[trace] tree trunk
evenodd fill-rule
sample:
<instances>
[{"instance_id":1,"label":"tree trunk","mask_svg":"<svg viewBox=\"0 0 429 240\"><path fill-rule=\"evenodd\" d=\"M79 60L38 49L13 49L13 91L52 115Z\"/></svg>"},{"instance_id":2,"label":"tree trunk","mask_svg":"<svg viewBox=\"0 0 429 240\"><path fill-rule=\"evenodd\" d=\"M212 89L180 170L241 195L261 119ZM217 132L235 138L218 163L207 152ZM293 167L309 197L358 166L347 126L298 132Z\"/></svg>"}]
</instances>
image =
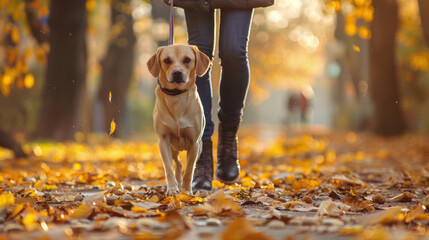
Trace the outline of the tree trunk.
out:
<instances>
[{"instance_id":1,"label":"tree trunk","mask_svg":"<svg viewBox=\"0 0 429 240\"><path fill-rule=\"evenodd\" d=\"M427 46L429 46L429 1L427 0L420 0L418 1L419 5L419 9L421 21L421 25L424 36L425 41Z\"/></svg>"},{"instance_id":2,"label":"tree trunk","mask_svg":"<svg viewBox=\"0 0 429 240\"><path fill-rule=\"evenodd\" d=\"M113 0L111 4L111 19L112 29L120 29L120 31L116 33L112 32L107 54L105 58L102 62L102 79L98 94L98 101L102 103L104 114L104 122L106 131L108 131L110 127L110 123L113 118L118 126L114 136L118 136L121 131L121 122L125 107L127 92L131 79L133 70L134 50L136 39L133 29L133 19L131 13L131 7L130 0ZM109 92L113 93L111 103L109 101Z\"/></svg>"},{"instance_id":3,"label":"tree trunk","mask_svg":"<svg viewBox=\"0 0 429 240\"><path fill-rule=\"evenodd\" d=\"M78 122L79 106L82 89L85 84L86 74L87 55L86 50L86 40L87 14L85 4L85 0L75 0L71 1L63 0L55 0L50 2L50 17L49 22L50 34L49 38L50 48L50 52L48 56L46 74L46 79L42 95L42 101L41 114L39 118L38 137L59 140L69 140L73 139L74 133L81 126Z\"/></svg>"},{"instance_id":4,"label":"tree trunk","mask_svg":"<svg viewBox=\"0 0 429 240\"><path fill-rule=\"evenodd\" d=\"M374 132L384 136L389 136L401 134L406 128L400 105L401 102L395 63L395 37L398 24L398 7L395 0L377 0L373 1L374 13L374 18L372 24L372 35L370 51L370 88L372 99L374 103Z\"/></svg>"}]
</instances>

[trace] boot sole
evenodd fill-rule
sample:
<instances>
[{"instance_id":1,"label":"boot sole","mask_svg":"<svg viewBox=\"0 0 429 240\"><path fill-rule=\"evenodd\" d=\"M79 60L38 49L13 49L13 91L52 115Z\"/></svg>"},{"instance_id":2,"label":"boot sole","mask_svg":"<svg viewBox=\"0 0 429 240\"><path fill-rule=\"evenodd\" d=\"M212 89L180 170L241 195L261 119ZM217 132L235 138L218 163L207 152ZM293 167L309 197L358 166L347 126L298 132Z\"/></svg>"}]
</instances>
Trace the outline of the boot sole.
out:
<instances>
[{"instance_id":1,"label":"boot sole","mask_svg":"<svg viewBox=\"0 0 429 240\"><path fill-rule=\"evenodd\" d=\"M225 184L233 184L237 182L238 181L240 177L238 176L236 179L229 181L224 180L215 175L215 179Z\"/></svg>"}]
</instances>

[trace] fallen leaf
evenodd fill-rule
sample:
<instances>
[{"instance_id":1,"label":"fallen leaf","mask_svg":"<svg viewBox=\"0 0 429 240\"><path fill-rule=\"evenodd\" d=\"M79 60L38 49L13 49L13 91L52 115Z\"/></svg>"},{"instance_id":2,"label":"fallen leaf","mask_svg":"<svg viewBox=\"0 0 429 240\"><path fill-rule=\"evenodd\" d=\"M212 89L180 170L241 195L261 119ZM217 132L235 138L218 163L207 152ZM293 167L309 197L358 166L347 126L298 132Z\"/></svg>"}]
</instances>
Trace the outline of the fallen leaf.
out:
<instances>
[{"instance_id":1,"label":"fallen leaf","mask_svg":"<svg viewBox=\"0 0 429 240\"><path fill-rule=\"evenodd\" d=\"M123 218L116 217L112 217L101 223L101 230L110 230L118 227L121 232L126 232L128 228L127 226L128 224L127 219Z\"/></svg>"},{"instance_id":2,"label":"fallen leaf","mask_svg":"<svg viewBox=\"0 0 429 240\"><path fill-rule=\"evenodd\" d=\"M350 226L346 226L342 228L339 232L340 234L345 235L361 235L364 231L364 227L360 225L354 225Z\"/></svg>"},{"instance_id":3,"label":"fallen leaf","mask_svg":"<svg viewBox=\"0 0 429 240\"><path fill-rule=\"evenodd\" d=\"M401 194L393 197L390 199L388 200L391 202L411 202L414 196L412 193L409 192L405 192Z\"/></svg>"},{"instance_id":4,"label":"fallen leaf","mask_svg":"<svg viewBox=\"0 0 429 240\"><path fill-rule=\"evenodd\" d=\"M403 220L405 215L401 212L402 208L403 207L395 207L384 211L359 217L357 219L358 223L362 224L363 225L368 225L370 226L376 224L393 224Z\"/></svg>"},{"instance_id":5,"label":"fallen leaf","mask_svg":"<svg viewBox=\"0 0 429 240\"><path fill-rule=\"evenodd\" d=\"M70 218L77 219L86 219L90 217L93 214L94 210L92 206L85 203L82 204L70 214Z\"/></svg>"},{"instance_id":6,"label":"fallen leaf","mask_svg":"<svg viewBox=\"0 0 429 240\"><path fill-rule=\"evenodd\" d=\"M361 239L364 240L388 240L392 239L392 237L390 233L386 231L386 230L383 226L379 226L374 229L365 229L361 234Z\"/></svg>"},{"instance_id":7,"label":"fallen leaf","mask_svg":"<svg viewBox=\"0 0 429 240\"><path fill-rule=\"evenodd\" d=\"M415 206L410 212L408 212L405 218L405 223L408 223L412 221L418 216L421 214L425 213L426 209L427 208L423 205L417 205L419 206Z\"/></svg>"},{"instance_id":8,"label":"fallen leaf","mask_svg":"<svg viewBox=\"0 0 429 240\"><path fill-rule=\"evenodd\" d=\"M332 177L331 176L331 180L335 182L337 184L355 185L360 186L367 186L367 184L361 180L355 177L350 177L343 175L336 175Z\"/></svg>"},{"instance_id":9,"label":"fallen leaf","mask_svg":"<svg viewBox=\"0 0 429 240\"><path fill-rule=\"evenodd\" d=\"M317 216L321 217L322 216L326 216L337 217L344 214L344 212L350 210L350 207L346 205L339 202L335 202L329 199L330 200L326 200L320 203L319 209L317 212Z\"/></svg>"},{"instance_id":10,"label":"fallen leaf","mask_svg":"<svg viewBox=\"0 0 429 240\"><path fill-rule=\"evenodd\" d=\"M26 205L22 204L17 204L19 205L14 206L12 211L10 215L8 216L7 220L9 220L13 219L24 210Z\"/></svg>"},{"instance_id":11,"label":"fallen leaf","mask_svg":"<svg viewBox=\"0 0 429 240\"><path fill-rule=\"evenodd\" d=\"M429 195L427 195L422 202L422 204L426 206L427 207L429 207Z\"/></svg>"},{"instance_id":12,"label":"fallen leaf","mask_svg":"<svg viewBox=\"0 0 429 240\"><path fill-rule=\"evenodd\" d=\"M110 125L110 134L108 135L112 135L115 131L116 127L116 124L113 118Z\"/></svg>"},{"instance_id":13,"label":"fallen leaf","mask_svg":"<svg viewBox=\"0 0 429 240\"><path fill-rule=\"evenodd\" d=\"M226 228L221 234L221 239L224 240L268 240L271 238L264 234L265 233L259 232L254 230L253 223L250 222L244 218L237 218L237 219L228 224Z\"/></svg>"},{"instance_id":14,"label":"fallen leaf","mask_svg":"<svg viewBox=\"0 0 429 240\"><path fill-rule=\"evenodd\" d=\"M283 221L277 220L273 220L269 222L266 226L270 229L282 229L286 227L286 225Z\"/></svg>"},{"instance_id":15,"label":"fallen leaf","mask_svg":"<svg viewBox=\"0 0 429 240\"><path fill-rule=\"evenodd\" d=\"M83 203L92 204L96 204L105 203L106 201L105 195L105 191L101 191L103 192L100 192L87 196L86 195L82 202Z\"/></svg>"},{"instance_id":16,"label":"fallen leaf","mask_svg":"<svg viewBox=\"0 0 429 240\"><path fill-rule=\"evenodd\" d=\"M15 203L15 199L13 194L5 193L0 195L0 208L2 207L11 205Z\"/></svg>"},{"instance_id":17,"label":"fallen leaf","mask_svg":"<svg viewBox=\"0 0 429 240\"><path fill-rule=\"evenodd\" d=\"M162 206L162 204L154 202L145 201L143 202L131 202L132 205L136 207L147 209L149 210L150 209L155 209L161 206Z\"/></svg>"},{"instance_id":18,"label":"fallen leaf","mask_svg":"<svg viewBox=\"0 0 429 240\"><path fill-rule=\"evenodd\" d=\"M35 213L31 212L30 212L28 213L27 213L25 217L24 217L22 221L27 231L31 231L37 228L38 224L37 223L37 215Z\"/></svg>"},{"instance_id":19,"label":"fallen leaf","mask_svg":"<svg viewBox=\"0 0 429 240\"><path fill-rule=\"evenodd\" d=\"M353 50L356 52L360 52L360 50L359 46L358 46L354 44L353 45Z\"/></svg>"}]
</instances>

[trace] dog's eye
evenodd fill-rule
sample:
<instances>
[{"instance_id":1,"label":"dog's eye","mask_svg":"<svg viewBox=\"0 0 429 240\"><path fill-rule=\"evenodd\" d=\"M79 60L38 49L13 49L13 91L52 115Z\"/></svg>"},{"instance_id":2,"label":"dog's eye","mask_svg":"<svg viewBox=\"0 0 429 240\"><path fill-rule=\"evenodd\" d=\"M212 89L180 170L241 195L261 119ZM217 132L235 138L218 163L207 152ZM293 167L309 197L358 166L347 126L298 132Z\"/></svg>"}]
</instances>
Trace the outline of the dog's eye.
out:
<instances>
[{"instance_id":1,"label":"dog's eye","mask_svg":"<svg viewBox=\"0 0 429 240\"><path fill-rule=\"evenodd\" d=\"M184 64L187 64L191 62L191 59L189 57L185 57L183 61Z\"/></svg>"},{"instance_id":2,"label":"dog's eye","mask_svg":"<svg viewBox=\"0 0 429 240\"><path fill-rule=\"evenodd\" d=\"M171 64L172 62L169 58L165 58L167 59L164 59L164 63L167 64Z\"/></svg>"}]
</instances>

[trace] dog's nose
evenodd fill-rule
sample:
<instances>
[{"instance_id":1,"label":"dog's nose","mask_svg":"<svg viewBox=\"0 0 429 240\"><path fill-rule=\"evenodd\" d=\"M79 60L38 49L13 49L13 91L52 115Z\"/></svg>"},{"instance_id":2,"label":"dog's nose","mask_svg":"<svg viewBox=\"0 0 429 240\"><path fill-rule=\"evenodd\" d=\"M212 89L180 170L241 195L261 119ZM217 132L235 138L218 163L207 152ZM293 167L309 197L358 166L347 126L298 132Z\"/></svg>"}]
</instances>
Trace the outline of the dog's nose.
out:
<instances>
[{"instance_id":1,"label":"dog's nose","mask_svg":"<svg viewBox=\"0 0 429 240\"><path fill-rule=\"evenodd\" d=\"M183 77L183 75L181 71L177 70L172 72L173 82L180 83L184 82Z\"/></svg>"},{"instance_id":2,"label":"dog's nose","mask_svg":"<svg viewBox=\"0 0 429 240\"><path fill-rule=\"evenodd\" d=\"M181 72L179 71L174 71L173 73L173 77L176 78L180 78L181 76Z\"/></svg>"}]
</instances>

